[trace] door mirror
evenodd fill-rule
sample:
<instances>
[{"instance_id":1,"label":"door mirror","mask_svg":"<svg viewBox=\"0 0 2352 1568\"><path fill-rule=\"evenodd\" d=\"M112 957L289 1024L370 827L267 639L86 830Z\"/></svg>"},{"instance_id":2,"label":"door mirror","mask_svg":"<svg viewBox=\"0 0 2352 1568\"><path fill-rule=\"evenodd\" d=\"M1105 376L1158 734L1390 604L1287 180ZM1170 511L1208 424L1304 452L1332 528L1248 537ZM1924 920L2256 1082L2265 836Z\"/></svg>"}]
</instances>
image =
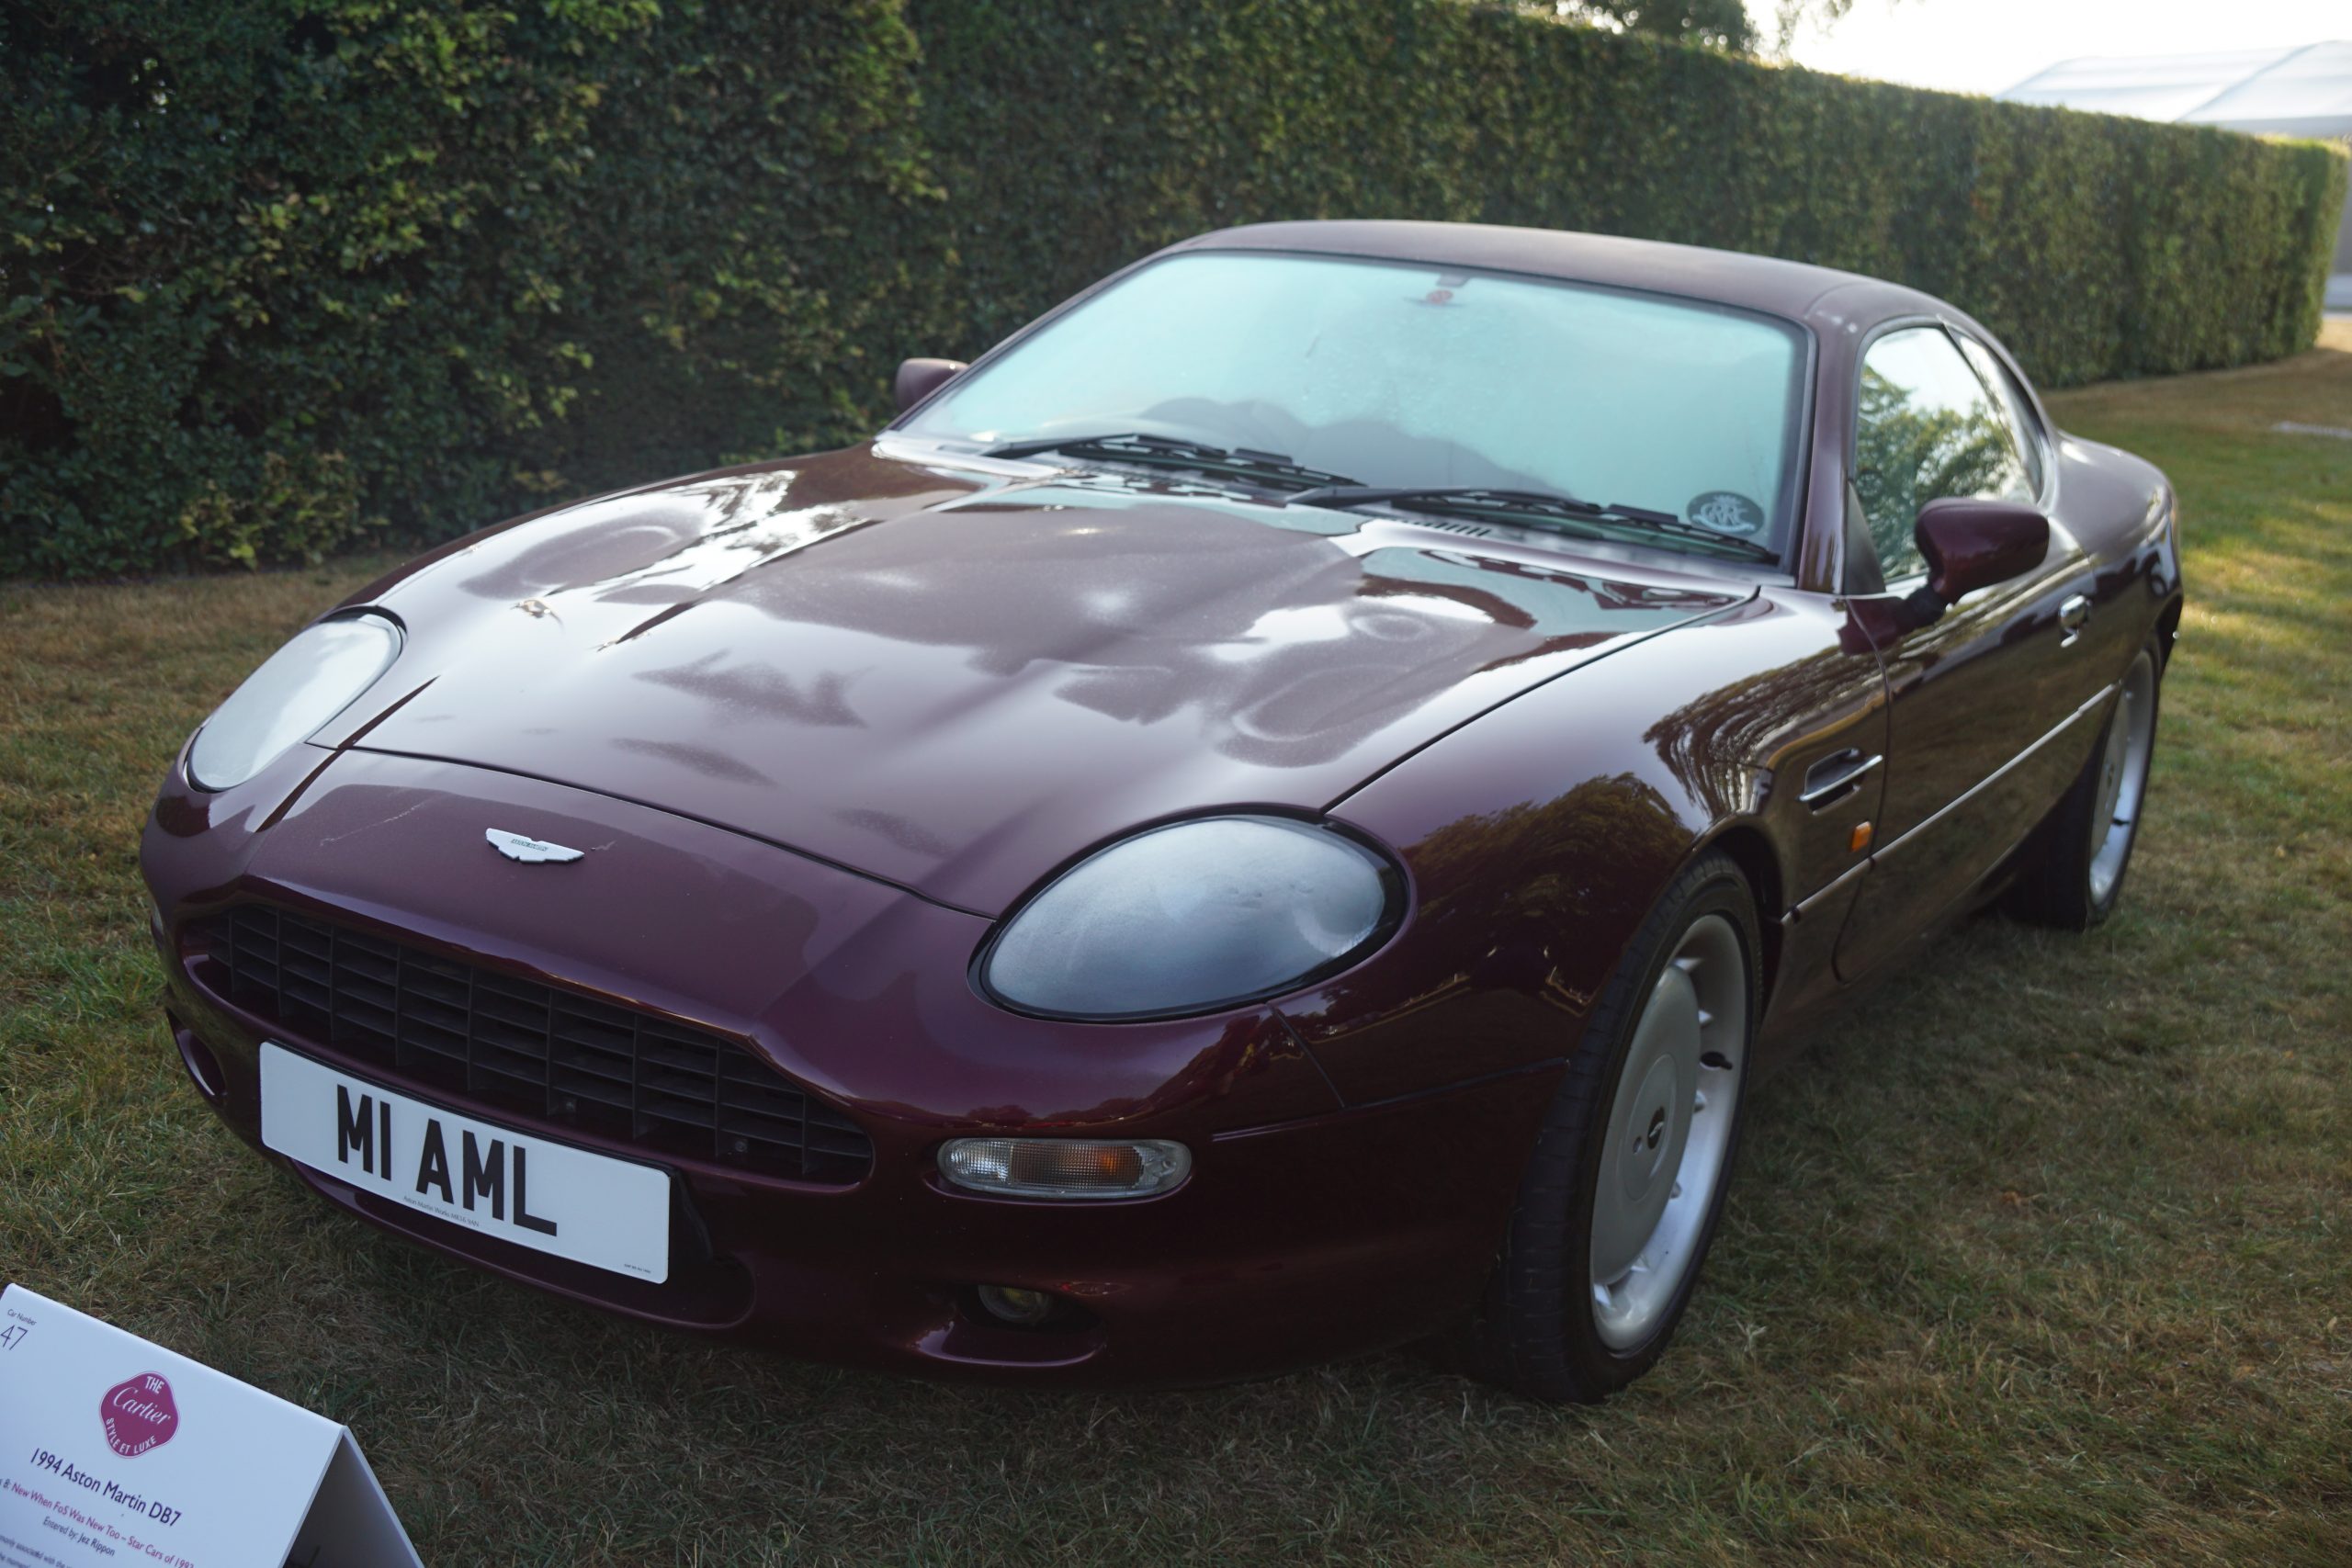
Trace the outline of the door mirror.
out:
<instances>
[{"instance_id":1,"label":"door mirror","mask_svg":"<svg viewBox=\"0 0 2352 1568\"><path fill-rule=\"evenodd\" d=\"M895 375L894 393L897 409L901 414L913 408L967 367L966 362L940 358L912 357L902 361Z\"/></svg>"},{"instance_id":2,"label":"door mirror","mask_svg":"<svg viewBox=\"0 0 2352 1568\"><path fill-rule=\"evenodd\" d=\"M2050 525L2045 516L2034 508L2016 502L1942 497L1929 502L1918 511L1914 536L1929 571L1928 588L1943 605L1951 605L1970 592L2015 578L2041 564L2048 552Z\"/></svg>"}]
</instances>

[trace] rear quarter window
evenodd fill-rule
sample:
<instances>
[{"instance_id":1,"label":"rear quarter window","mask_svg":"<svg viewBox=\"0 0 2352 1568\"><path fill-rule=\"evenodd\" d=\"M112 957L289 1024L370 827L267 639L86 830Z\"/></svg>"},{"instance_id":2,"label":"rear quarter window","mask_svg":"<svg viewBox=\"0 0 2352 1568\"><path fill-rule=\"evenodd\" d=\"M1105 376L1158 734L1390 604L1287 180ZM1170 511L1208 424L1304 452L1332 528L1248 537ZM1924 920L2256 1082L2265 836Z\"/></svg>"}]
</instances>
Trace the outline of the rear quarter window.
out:
<instances>
[{"instance_id":1,"label":"rear quarter window","mask_svg":"<svg viewBox=\"0 0 2352 1568\"><path fill-rule=\"evenodd\" d=\"M2027 471L2027 476L2036 496L2041 492L2046 478L2046 439L2030 400L2020 385L1986 344L1963 333L1956 334L1961 347L1999 405Z\"/></svg>"}]
</instances>

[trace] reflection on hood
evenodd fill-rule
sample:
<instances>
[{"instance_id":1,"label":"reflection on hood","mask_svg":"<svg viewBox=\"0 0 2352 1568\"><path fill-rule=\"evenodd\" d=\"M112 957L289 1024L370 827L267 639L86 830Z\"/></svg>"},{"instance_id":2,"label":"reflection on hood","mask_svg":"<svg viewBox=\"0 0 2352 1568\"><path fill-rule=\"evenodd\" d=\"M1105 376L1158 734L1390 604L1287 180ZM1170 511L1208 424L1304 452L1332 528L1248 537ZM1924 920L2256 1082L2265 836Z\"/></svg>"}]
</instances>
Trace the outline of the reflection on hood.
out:
<instances>
[{"instance_id":1,"label":"reflection on hood","mask_svg":"<svg viewBox=\"0 0 2352 1568\"><path fill-rule=\"evenodd\" d=\"M1097 477L980 488L977 477L851 453L596 502L496 536L401 586L389 600L413 628L401 689L432 683L368 734L367 746L495 766L650 802L825 856L983 913L1001 908L1059 861L1139 822L1237 804L1316 809L1420 745L1515 693L1631 639L1737 602L1744 594L1488 548L1400 523Z\"/></svg>"}]
</instances>

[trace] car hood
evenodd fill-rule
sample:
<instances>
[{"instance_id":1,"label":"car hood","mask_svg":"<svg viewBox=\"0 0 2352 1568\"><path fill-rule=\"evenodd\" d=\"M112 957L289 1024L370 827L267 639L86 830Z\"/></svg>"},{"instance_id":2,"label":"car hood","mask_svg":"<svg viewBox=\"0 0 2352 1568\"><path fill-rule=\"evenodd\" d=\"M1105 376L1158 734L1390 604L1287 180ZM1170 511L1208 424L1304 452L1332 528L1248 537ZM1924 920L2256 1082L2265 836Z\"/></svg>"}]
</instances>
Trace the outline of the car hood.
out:
<instances>
[{"instance_id":1,"label":"car hood","mask_svg":"<svg viewBox=\"0 0 2352 1568\"><path fill-rule=\"evenodd\" d=\"M1171 483L1004 466L1001 475L888 455L878 447L709 475L585 503L479 536L376 594L409 628L405 651L347 739L361 748L479 764L647 803L837 862L967 910L994 915L1069 856L1137 824L1229 806L1317 810L1428 741L1519 692L1629 642L1749 597L1742 585L1608 565L1394 519L1253 502ZM530 834L530 822L484 825Z\"/></svg>"}]
</instances>

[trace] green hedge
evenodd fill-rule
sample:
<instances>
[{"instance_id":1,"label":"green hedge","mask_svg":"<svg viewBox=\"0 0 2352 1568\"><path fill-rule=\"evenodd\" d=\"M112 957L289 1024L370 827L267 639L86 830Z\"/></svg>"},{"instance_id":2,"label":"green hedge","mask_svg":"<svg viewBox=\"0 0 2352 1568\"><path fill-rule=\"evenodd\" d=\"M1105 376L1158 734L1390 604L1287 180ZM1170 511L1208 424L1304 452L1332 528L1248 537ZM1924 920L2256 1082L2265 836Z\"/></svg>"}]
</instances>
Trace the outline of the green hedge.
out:
<instances>
[{"instance_id":1,"label":"green hedge","mask_svg":"<svg viewBox=\"0 0 2352 1568\"><path fill-rule=\"evenodd\" d=\"M1790 255L1911 281L1984 317L2049 384L2256 361L2306 347L2313 336L2346 164L2332 150L1851 83L1447 0L528 0L503 11L424 0L84 0L0 5L0 574L84 575L311 557L368 542L441 538L551 498L728 460L851 441L886 417L888 369L906 353L970 354L1072 289L1166 240L1266 216L1415 216L1601 230Z\"/></svg>"}]
</instances>

